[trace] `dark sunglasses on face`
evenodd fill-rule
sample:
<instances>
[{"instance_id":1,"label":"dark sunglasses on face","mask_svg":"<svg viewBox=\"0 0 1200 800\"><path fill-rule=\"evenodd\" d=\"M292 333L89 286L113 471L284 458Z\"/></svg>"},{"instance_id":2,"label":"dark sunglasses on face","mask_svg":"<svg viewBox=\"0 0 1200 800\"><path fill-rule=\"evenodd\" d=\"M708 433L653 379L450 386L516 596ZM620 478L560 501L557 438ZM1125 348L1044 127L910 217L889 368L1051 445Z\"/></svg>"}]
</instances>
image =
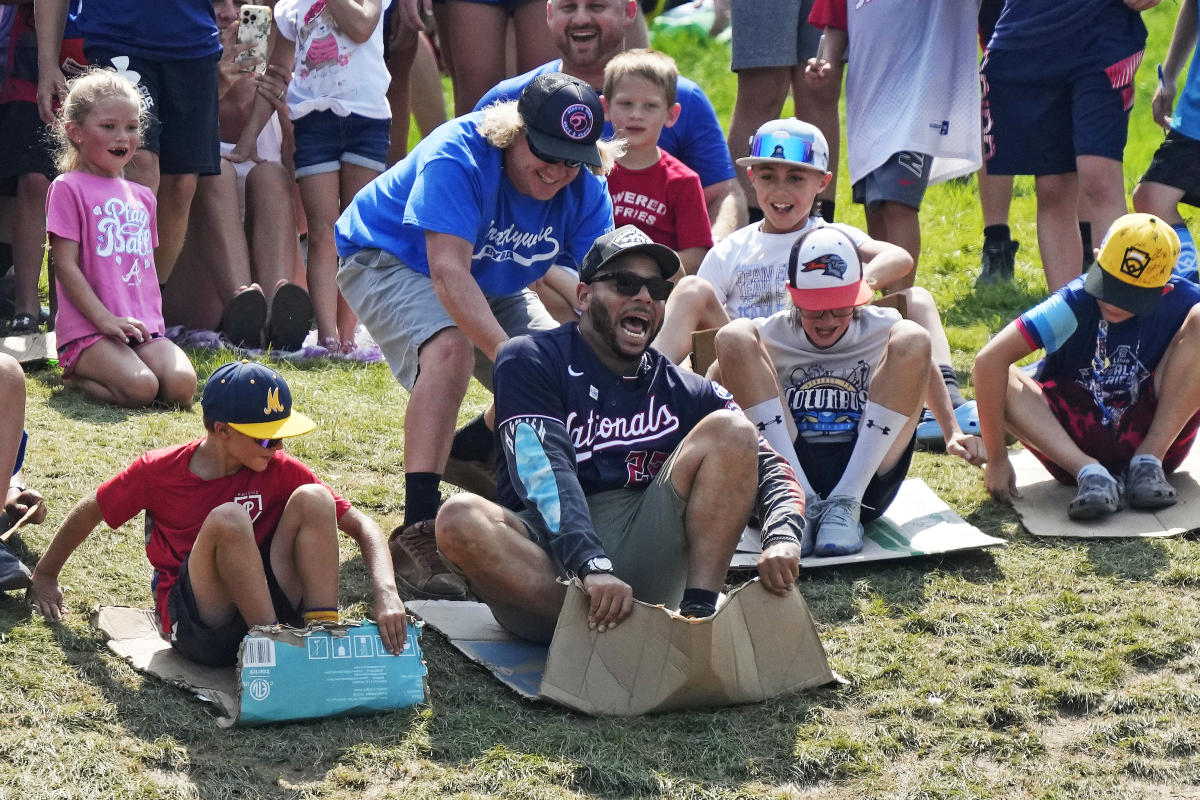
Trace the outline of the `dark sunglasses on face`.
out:
<instances>
[{"instance_id":1,"label":"dark sunglasses on face","mask_svg":"<svg viewBox=\"0 0 1200 800\"><path fill-rule=\"evenodd\" d=\"M263 449L272 449L278 446L283 442L282 438L277 438L273 439L254 439Z\"/></svg>"},{"instance_id":2,"label":"dark sunglasses on face","mask_svg":"<svg viewBox=\"0 0 1200 800\"><path fill-rule=\"evenodd\" d=\"M646 288L652 300L657 301L663 301L667 299L673 288L674 284L667 280L660 277L644 277L628 272L614 272L596 276L587 283L592 283L612 281L617 292L625 296L633 297L639 294L642 288Z\"/></svg>"},{"instance_id":3,"label":"dark sunglasses on face","mask_svg":"<svg viewBox=\"0 0 1200 800\"><path fill-rule=\"evenodd\" d=\"M800 309L800 313L803 318L813 320L818 320L824 318L827 314L834 318L845 318L851 316L854 311L854 307L846 307L844 308L820 310L822 311Z\"/></svg>"},{"instance_id":4,"label":"dark sunglasses on face","mask_svg":"<svg viewBox=\"0 0 1200 800\"><path fill-rule=\"evenodd\" d=\"M582 161L554 157L544 154L536 148L531 139L526 136L526 142L532 155L549 165L563 164L566 168L571 169L577 168L582 165Z\"/></svg>"}]
</instances>

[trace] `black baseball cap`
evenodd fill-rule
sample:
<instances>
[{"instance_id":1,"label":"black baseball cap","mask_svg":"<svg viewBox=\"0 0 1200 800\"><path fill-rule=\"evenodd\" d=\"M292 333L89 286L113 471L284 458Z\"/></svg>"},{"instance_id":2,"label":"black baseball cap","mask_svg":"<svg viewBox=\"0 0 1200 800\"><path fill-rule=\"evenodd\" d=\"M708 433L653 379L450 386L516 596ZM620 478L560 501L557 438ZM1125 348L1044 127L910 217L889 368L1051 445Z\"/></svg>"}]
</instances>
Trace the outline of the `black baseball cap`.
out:
<instances>
[{"instance_id":1,"label":"black baseball cap","mask_svg":"<svg viewBox=\"0 0 1200 800\"><path fill-rule=\"evenodd\" d=\"M233 429L255 438L285 438L304 434L316 428L316 423L305 415L292 409L290 389L281 375L263 364L244 360L225 364L213 372L206 383L201 401L204 418L211 422L225 422Z\"/></svg>"},{"instance_id":2,"label":"black baseball cap","mask_svg":"<svg viewBox=\"0 0 1200 800\"><path fill-rule=\"evenodd\" d=\"M632 225L625 225L598 238L584 257L579 276L582 283L589 283L605 265L619 256L634 253L645 253L655 260L664 279L669 279L680 269L681 263L676 252L669 247L654 242L643 232Z\"/></svg>"},{"instance_id":3,"label":"black baseball cap","mask_svg":"<svg viewBox=\"0 0 1200 800\"><path fill-rule=\"evenodd\" d=\"M601 137L605 116L598 94L588 84L564 73L554 72L538 75L521 93L518 100L518 111L526 125L526 135L537 151L555 158L580 162L597 167L603 164L596 143Z\"/></svg>"}]
</instances>

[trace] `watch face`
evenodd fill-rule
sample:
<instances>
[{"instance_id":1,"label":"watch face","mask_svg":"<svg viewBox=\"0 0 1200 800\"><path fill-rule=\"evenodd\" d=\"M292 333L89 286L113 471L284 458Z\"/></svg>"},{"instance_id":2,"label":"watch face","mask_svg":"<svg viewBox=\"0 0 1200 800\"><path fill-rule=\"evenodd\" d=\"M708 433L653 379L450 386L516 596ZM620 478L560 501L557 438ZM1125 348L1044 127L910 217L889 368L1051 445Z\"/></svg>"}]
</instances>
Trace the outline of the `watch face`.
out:
<instances>
[{"instance_id":1,"label":"watch face","mask_svg":"<svg viewBox=\"0 0 1200 800\"><path fill-rule=\"evenodd\" d=\"M593 571L613 571L613 566L611 560L606 557L595 557L589 561L589 565Z\"/></svg>"}]
</instances>

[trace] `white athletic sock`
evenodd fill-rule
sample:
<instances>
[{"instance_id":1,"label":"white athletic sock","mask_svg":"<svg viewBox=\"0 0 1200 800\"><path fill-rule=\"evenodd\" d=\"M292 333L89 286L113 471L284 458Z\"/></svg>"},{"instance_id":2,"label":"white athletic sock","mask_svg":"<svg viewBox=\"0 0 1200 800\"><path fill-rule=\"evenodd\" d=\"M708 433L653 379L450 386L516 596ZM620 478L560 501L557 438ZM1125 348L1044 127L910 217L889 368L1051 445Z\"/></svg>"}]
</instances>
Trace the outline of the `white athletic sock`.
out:
<instances>
[{"instance_id":1,"label":"white athletic sock","mask_svg":"<svg viewBox=\"0 0 1200 800\"><path fill-rule=\"evenodd\" d=\"M1115 480L1111 473L1102 465L1098 463L1090 463L1081 468L1076 475L1076 479L1077 483L1082 483L1083 479L1089 475L1094 474L1105 477L1110 480Z\"/></svg>"},{"instance_id":2,"label":"white athletic sock","mask_svg":"<svg viewBox=\"0 0 1200 800\"><path fill-rule=\"evenodd\" d=\"M1130 463L1131 468L1141 463L1148 463L1153 464L1161 469L1162 467L1162 461L1152 454L1137 454L1132 457Z\"/></svg>"},{"instance_id":3,"label":"white athletic sock","mask_svg":"<svg viewBox=\"0 0 1200 800\"><path fill-rule=\"evenodd\" d=\"M831 492L830 496L842 495L856 497L861 501L867 487L908 420L908 415L887 408L873 401L868 401L863 411L854 448L838 483Z\"/></svg>"},{"instance_id":4,"label":"white athletic sock","mask_svg":"<svg viewBox=\"0 0 1200 800\"><path fill-rule=\"evenodd\" d=\"M780 397L773 397L744 410L745 415L755 424L761 436L789 463L796 475L797 480L805 492L806 498L816 496L800 465L786 422L784 409Z\"/></svg>"}]
</instances>

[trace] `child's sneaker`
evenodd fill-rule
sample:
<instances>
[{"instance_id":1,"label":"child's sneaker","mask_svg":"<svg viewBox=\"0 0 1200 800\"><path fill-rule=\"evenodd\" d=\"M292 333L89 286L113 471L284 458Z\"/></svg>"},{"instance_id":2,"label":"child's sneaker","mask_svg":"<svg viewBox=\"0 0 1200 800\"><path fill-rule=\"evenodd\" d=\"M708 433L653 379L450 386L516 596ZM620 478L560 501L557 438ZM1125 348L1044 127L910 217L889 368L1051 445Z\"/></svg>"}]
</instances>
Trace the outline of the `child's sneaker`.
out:
<instances>
[{"instance_id":1,"label":"child's sneaker","mask_svg":"<svg viewBox=\"0 0 1200 800\"><path fill-rule=\"evenodd\" d=\"M1173 505L1177 502L1177 491L1167 480L1160 464L1141 462L1130 467L1126 479L1126 489L1129 506L1136 509L1151 510L1163 508Z\"/></svg>"},{"instance_id":2,"label":"child's sneaker","mask_svg":"<svg viewBox=\"0 0 1200 800\"><path fill-rule=\"evenodd\" d=\"M940 426L930 410L925 408L915 431L917 446L924 449L941 451L945 449L945 438ZM960 429L967 435L981 435L976 400L969 400L953 410Z\"/></svg>"},{"instance_id":3,"label":"child's sneaker","mask_svg":"<svg viewBox=\"0 0 1200 800\"><path fill-rule=\"evenodd\" d=\"M1122 487L1119 481L1109 475L1091 474L1082 477L1076 496L1068 505L1068 515L1070 519L1079 521L1096 519L1117 512L1122 506Z\"/></svg>"},{"instance_id":4,"label":"child's sneaker","mask_svg":"<svg viewBox=\"0 0 1200 800\"><path fill-rule=\"evenodd\" d=\"M816 533L815 555L821 556L849 555L862 550L864 530L860 521L861 503L857 498L849 496L834 496L824 500Z\"/></svg>"},{"instance_id":5,"label":"child's sneaker","mask_svg":"<svg viewBox=\"0 0 1200 800\"><path fill-rule=\"evenodd\" d=\"M1015 268L1015 256L1019 248L1019 242L1011 240L1003 242L985 243L982 249L981 258L981 271L976 281L976 287L981 286L1012 282L1014 278Z\"/></svg>"}]
</instances>

